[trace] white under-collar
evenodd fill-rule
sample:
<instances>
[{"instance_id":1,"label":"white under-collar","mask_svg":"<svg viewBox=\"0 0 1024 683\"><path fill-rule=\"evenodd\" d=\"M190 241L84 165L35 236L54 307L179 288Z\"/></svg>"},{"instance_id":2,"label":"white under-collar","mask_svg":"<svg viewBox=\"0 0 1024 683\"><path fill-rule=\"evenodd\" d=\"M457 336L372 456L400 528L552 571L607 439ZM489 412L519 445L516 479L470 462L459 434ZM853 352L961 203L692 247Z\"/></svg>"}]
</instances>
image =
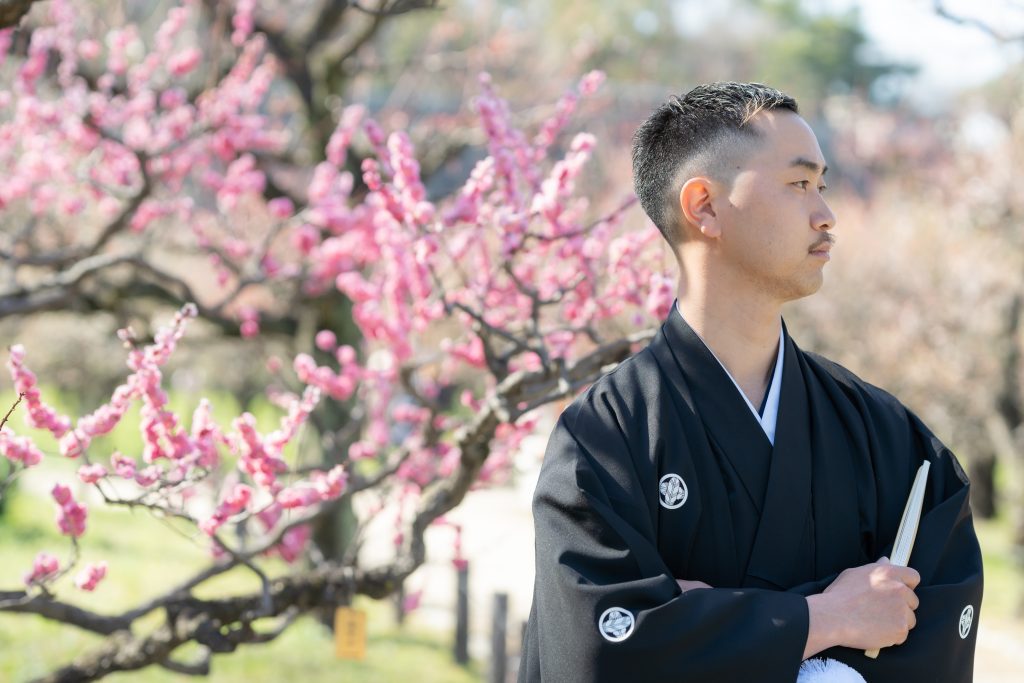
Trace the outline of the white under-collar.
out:
<instances>
[{"instance_id":1,"label":"white under-collar","mask_svg":"<svg viewBox=\"0 0 1024 683\"><path fill-rule=\"evenodd\" d=\"M695 334L702 342L726 373L760 425L771 444L774 445L781 388L781 382L783 371L784 349L784 335L780 324L779 344L776 359L775 368L765 404L764 414L760 415L757 410L726 367L698 333L694 330ZM680 316L685 320L677 299L676 308Z\"/></svg>"}]
</instances>

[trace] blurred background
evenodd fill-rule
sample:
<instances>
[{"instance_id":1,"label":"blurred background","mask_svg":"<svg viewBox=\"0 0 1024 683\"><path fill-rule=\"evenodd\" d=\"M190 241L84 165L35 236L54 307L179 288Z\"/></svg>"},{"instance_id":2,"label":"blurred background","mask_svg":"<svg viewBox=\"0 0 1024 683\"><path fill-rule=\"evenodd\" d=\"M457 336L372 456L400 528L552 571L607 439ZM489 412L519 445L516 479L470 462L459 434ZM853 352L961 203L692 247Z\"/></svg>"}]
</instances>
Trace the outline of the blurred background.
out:
<instances>
[{"instance_id":1,"label":"blurred background","mask_svg":"<svg viewBox=\"0 0 1024 683\"><path fill-rule=\"evenodd\" d=\"M588 70L603 69L609 80L575 117L571 127L595 134L598 144L580 191L598 209L611 209L632 193L629 149L632 132L657 104L700 83L719 80L761 81L794 95L817 135L830 168L828 198L838 218L837 243L822 292L786 311L791 333L804 348L822 353L898 396L957 454L972 478L972 504L986 559L986 593L981 615L976 681L1020 681L1024 667L1024 191L1019 175L1024 152L1024 3L1007 0L520 0L451 0L404 3L403 11L354 23L318 42L288 44L289 64L309 65L283 73L273 87L300 95L279 101L295 133L290 162L309 166L330 135L340 106L362 102L388 128L408 128L433 198L456 191L485 152L484 138L470 105L485 70L524 126L549 115L551 102ZM428 532L428 560L392 602L360 602L369 613L370 641L365 661L334 660L330 634L314 622L297 627L270 645L226 658L215 679L236 680L276 666L318 680L483 680L494 670L492 640L496 594L507 595L506 675L515 675L520 633L532 592L533 544L529 499L557 407L543 413L535 434L523 441L506 482L470 493L463 505ZM150 319L158 305L126 296L117 306L81 306L0 316L0 344L22 343L33 349L33 368L70 412L104 401L122 374L122 355L111 331L126 321ZM173 388L183 396L212 394L231 406L265 410L263 359L288 345L272 338L253 341L212 332L174 359ZM23 618L0 616L0 668L17 681L32 657L55 660L82 644L25 627ZM324 22L322 1L259 2L257 26L280 38ZM23 499L15 496L0 517L0 538L6 556L31 557L42 538ZM129 19L151 29L165 3L97 2L95 22ZM305 181L285 164L268 164L270 178L282 192ZM390 552L390 531L369 534L362 551L369 562ZM154 671L123 680L184 681L177 673ZM637 206L623 220L637 230L654 230ZM470 664L453 664L456 632L461 630ZM468 619L459 621L458 573L462 569ZM165 570L139 565L140 575Z\"/></svg>"}]
</instances>

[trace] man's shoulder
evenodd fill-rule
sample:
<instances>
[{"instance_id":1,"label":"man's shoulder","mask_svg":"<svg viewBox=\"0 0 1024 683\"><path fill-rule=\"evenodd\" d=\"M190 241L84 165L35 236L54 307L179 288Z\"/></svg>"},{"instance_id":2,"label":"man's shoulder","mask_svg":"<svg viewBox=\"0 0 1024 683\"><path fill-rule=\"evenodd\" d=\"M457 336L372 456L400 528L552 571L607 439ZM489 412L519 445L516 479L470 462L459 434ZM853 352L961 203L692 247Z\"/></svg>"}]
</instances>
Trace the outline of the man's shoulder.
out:
<instances>
[{"instance_id":1,"label":"man's shoulder","mask_svg":"<svg viewBox=\"0 0 1024 683\"><path fill-rule=\"evenodd\" d=\"M569 420L570 425L580 418L606 415L610 412L633 414L637 405L651 400L664 380L650 347L646 347L619 363L599 378L573 400L563 413L563 417Z\"/></svg>"},{"instance_id":2,"label":"man's shoulder","mask_svg":"<svg viewBox=\"0 0 1024 683\"><path fill-rule=\"evenodd\" d=\"M809 365L818 371L821 375L831 378L846 394L852 398L856 397L868 404L871 409L895 413L901 416L906 415L907 409L899 399L886 390L865 380L847 368L834 361L816 353L803 351L803 354Z\"/></svg>"}]
</instances>

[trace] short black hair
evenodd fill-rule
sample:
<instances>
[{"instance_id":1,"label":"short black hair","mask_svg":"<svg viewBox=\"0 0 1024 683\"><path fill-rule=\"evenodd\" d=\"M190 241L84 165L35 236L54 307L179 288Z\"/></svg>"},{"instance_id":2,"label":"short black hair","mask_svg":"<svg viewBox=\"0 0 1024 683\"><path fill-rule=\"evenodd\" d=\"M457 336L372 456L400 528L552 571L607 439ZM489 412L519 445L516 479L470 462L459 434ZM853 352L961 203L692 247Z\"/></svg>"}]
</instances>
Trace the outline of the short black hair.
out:
<instances>
[{"instance_id":1,"label":"short black hair","mask_svg":"<svg viewBox=\"0 0 1024 683\"><path fill-rule=\"evenodd\" d=\"M644 210L668 242L675 247L680 238L675 197L679 192L680 172L684 165L704 155L722 156L722 143L738 135L755 137L760 134L747 124L759 112L783 109L798 113L798 105L794 98L770 87L757 83L719 82L697 86L682 96L674 96L658 107L636 132L633 139L632 158L635 191Z\"/></svg>"}]
</instances>

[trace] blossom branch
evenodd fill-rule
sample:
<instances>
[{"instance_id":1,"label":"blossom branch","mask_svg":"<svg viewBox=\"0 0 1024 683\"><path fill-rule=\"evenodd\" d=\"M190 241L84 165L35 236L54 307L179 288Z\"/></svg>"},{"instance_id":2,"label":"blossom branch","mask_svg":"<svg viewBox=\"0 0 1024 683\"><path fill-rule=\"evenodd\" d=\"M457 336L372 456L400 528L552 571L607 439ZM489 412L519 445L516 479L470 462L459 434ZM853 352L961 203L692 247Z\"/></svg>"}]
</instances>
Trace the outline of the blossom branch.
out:
<instances>
[{"instance_id":1,"label":"blossom branch","mask_svg":"<svg viewBox=\"0 0 1024 683\"><path fill-rule=\"evenodd\" d=\"M522 403L557 400L572 388L559 387L558 377L550 369L534 372L516 372L501 383L484 409L455 436L461 459L452 475L431 485L425 493L409 526L403 551L391 565L365 570L353 565L326 564L319 569L268 581L260 593L220 600L198 600L190 592L206 580L244 563L279 540L291 527L310 522L320 511L314 510L279 530L274 538L246 553L235 553L225 563L207 568L185 583L135 609L116 616L101 615L58 601L47 595L28 596L22 591L0 593L0 611L32 613L112 637L101 648L41 680L91 680L115 671L128 671L167 661L178 646L193 641L209 648L211 652L230 652L242 644L258 642L277 635L299 614L337 601L346 602L356 593L382 598L425 561L424 531L432 522L460 503L488 457L497 426L528 410ZM574 385L595 380L599 373L631 354L633 344L653 334L648 332L593 350L564 372ZM135 638L128 634L134 621L160 607L166 611L166 622L145 638ZM268 633L255 630L253 622L262 618L284 616L278 628ZM144 502L127 500L122 504L153 508ZM190 519L184 513L172 513Z\"/></svg>"}]
</instances>

